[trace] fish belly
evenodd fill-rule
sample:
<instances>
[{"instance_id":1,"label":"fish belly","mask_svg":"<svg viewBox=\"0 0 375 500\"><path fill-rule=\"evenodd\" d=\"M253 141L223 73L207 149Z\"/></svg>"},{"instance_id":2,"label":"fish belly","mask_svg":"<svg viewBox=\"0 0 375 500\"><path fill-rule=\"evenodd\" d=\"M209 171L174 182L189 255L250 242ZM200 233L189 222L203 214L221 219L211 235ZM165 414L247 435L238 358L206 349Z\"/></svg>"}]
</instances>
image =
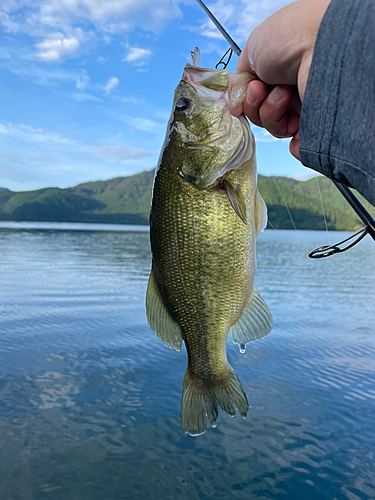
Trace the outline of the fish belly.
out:
<instances>
[{"instance_id":1,"label":"fish belly","mask_svg":"<svg viewBox=\"0 0 375 500\"><path fill-rule=\"evenodd\" d=\"M227 362L226 353L226 340L229 329L240 317L252 293L255 270L255 243L254 202L256 190L255 174L250 161L236 170L237 181L241 186L241 190L247 205L249 223L245 225L230 205L225 191L218 188L214 190L199 190L162 162L155 178L150 223L150 234L153 260L152 272L158 293L171 319L177 324L188 353L188 366L185 377L182 404L182 421L184 430L193 435L201 434L206 429L206 415L215 426L219 407L232 415L238 407L242 416L246 416L248 403L237 376Z\"/></svg>"},{"instance_id":2,"label":"fish belly","mask_svg":"<svg viewBox=\"0 0 375 500\"><path fill-rule=\"evenodd\" d=\"M214 377L225 359L225 343L229 328L237 321L252 291L255 268L255 229L251 212L254 211L255 182L251 182L251 165L248 161L237 173L238 178L244 177L241 188L249 210L249 224L245 225L231 207L224 190L199 190L171 169L160 167L155 178L150 224L151 242L155 280L166 308L173 319L179 326L186 345L192 374L208 379Z\"/></svg>"}]
</instances>

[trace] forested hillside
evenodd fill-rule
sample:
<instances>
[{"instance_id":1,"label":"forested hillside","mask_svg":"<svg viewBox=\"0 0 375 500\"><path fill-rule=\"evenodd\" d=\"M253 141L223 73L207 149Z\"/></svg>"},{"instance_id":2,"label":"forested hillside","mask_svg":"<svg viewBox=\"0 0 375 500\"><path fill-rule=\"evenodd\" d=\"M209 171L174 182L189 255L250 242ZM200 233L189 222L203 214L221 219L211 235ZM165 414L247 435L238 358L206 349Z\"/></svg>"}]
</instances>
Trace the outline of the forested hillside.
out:
<instances>
[{"instance_id":1,"label":"forested hillside","mask_svg":"<svg viewBox=\"0 0 375 500\"><path fill-rule=\"evenodd\" d=\"M51 221L135 224L147 224L150 206L154 170L127 177L120 177L104 181L89 182L65 189L49 188L23 192L14 192L0 187L0 219L18 221ZM323 206L325 211L328 228L332 230L354 230L361 226L361 222L330 180L322 177L314 178L307 181L297 181L291 178L259 175L258 187L268 207L269 221L276 229L293 229L292 219L297 229L325 229ZM367 209L375 216L375 210L360 197ZM323 200L322 206L319 189Z\"/></svg>"}]
</instances>

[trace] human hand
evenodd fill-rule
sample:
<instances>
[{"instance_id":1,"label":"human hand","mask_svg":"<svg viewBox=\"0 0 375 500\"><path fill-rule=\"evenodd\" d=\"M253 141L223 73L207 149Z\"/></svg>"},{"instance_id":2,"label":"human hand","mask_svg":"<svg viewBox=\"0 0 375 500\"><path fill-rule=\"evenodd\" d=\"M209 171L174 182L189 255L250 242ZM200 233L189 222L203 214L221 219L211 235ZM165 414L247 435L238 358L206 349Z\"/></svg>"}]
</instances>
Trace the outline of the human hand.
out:
<instances>
[{"instance_id":1,"label":"human hand","mask_svg":"<svg viewBox=\"0 0 375 500\"><path fill-rule=\"evenodd\" d=\"M299 0L281 9L268 18L251 33L237 64L237 72L249 72L258 78L250 82L244 102L244 113L255 125L265 128L273 135L279 138L292 137L289 148L292 155L299 159L299 130L300 114L313 54L315 42L321 21L331 0Z\"/></svg>"}]
</instances>

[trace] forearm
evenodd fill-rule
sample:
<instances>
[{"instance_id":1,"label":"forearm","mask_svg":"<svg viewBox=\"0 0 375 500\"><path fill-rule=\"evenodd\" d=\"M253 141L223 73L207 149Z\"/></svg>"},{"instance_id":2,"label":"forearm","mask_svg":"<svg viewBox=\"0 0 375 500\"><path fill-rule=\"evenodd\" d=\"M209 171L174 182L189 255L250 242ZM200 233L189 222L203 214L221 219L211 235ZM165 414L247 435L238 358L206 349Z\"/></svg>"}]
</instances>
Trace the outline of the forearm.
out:
<instances>
[{"instance_id":1,"label":"forearm","mask_svg":"<svg viewBox=\"0 0 375 500\"><path fill-rule=\"evenodd\" d=\"M302 163L330 177L355 188L375 206L375 66L374 62L375 34L375 2L371 0L332 0L322 21L316 42L301 113L299 153Z\"/></svg>"}]
</instances>

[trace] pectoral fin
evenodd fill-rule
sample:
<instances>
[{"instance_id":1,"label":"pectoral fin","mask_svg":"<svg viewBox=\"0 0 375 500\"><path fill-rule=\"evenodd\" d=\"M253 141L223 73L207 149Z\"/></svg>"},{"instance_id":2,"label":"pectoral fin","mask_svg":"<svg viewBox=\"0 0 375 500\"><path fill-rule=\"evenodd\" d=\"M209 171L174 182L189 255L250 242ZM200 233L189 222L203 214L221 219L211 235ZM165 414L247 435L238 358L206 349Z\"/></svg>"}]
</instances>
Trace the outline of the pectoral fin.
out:
<instances>
[{"instance_id":1,"label":"pectoral fin","mask_svg":"<svg viewBox=\"0 0 375 500\"><path fill-rule=\"evenodd\" d=\"M258 235L260 231L264 231L267 225L268 221L267 211L267 207L262 197L259 192L258 190L255 199L255 222L256 234Z\"/></svg>"},{"instance_id":2,"label":"pectoral fin","mask_svg":"<svg viewBox=\"0 0 375 500\"><path fill-rule=\"evenodd\" d=\"M253 292L248 304L238 321L230 328L230 334L232 342L242 346L251 341L260 339L269 333L272 328L272 316L258 289L255 286Z\"/></svg>"},{"instance_id":3,"label":"pectoral fin","mask_svg":"<svg viewBox=\"0 0 375 500\"><path fill-rule=\"evenodd\" d=\"M172 320L161 298L155 282L153 269L151 271L146 296L146 313L148 322L151 329L155 334L166 346L175 350L180 352L182 343L182 337L180 329L176 322Z\"/></svg>"},{"instance_id":4,"label":"pectoral fin","mask_svg":"<svg viewBox=\"0 0 375 500\"><path fill-rule=\"evenodd\" d=\"M247 224L247 215L246 204L243 196L239 186L234 186L229 182L225 179L224 183L228 199L232 207L236 213L245 224Z\"/></svg>"}]
</instances>

